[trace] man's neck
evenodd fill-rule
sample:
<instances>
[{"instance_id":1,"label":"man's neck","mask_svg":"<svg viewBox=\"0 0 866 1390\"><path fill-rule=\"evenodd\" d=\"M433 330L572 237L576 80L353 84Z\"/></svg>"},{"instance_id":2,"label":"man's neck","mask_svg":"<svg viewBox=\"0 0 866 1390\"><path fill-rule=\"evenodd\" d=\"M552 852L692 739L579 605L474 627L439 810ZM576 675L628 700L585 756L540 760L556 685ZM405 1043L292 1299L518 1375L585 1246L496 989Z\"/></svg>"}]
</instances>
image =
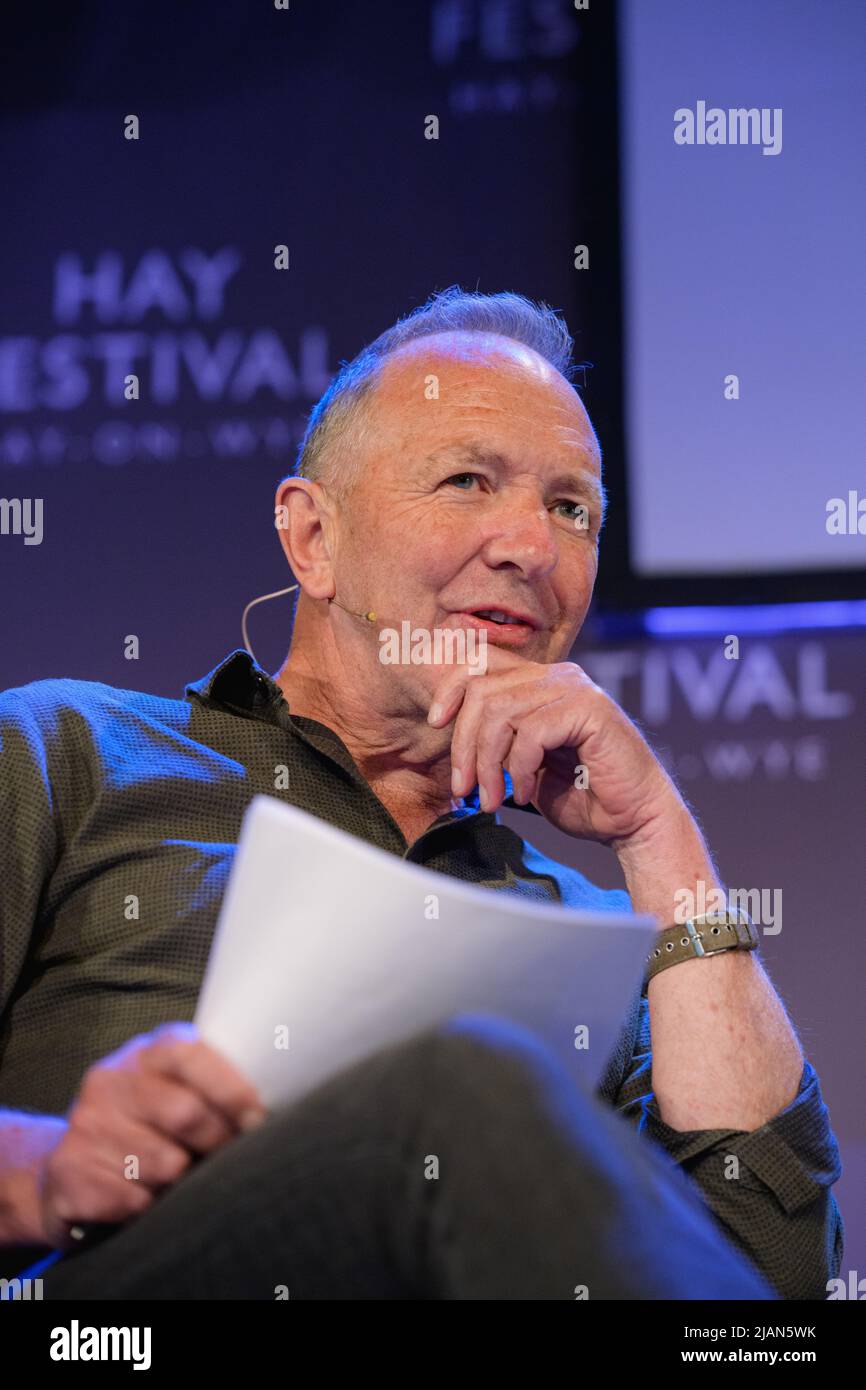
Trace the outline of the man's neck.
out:
<instances>
[{"instance_id":1,"label":"man's neck","mask_svg":"<svg viewBox=\"0 0 866 1390\"><path fill-rule=\"evenodd\" d=\"M363 697L354 679L322 676L305 661L303 651L294 648L276 678L292 714L316 720L332 729L342 740L364 778L400 828L409 845L413 843L436 819L463 804L450 796L450 736L432 728L416 712L406 709L383 709L380 695Z\"/></svg>"}]
</instances>

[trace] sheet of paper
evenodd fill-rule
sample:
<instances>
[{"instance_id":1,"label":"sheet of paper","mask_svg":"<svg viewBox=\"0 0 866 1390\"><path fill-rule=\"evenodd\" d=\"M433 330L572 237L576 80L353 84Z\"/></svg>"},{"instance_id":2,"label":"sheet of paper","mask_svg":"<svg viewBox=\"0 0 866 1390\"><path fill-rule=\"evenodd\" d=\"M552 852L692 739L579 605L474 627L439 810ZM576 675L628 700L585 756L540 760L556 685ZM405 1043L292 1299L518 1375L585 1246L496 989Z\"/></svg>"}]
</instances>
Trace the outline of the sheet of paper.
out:
<instances>
[{"instance_id":1,"label":"sheet of paper","mask_svg":"<svg viewBox=\"0 0 866 1390\"><path fill-rule=\"evenodd\" d=\"M370 1053L458 1015L492 1015L526 1028L554 1050L582 1086L595 1088L620 1032L656 929L653 918L580 912L469 884L395 857L273 798L256 796L247 808L198 1003L196 1021L204 1038L230 1058L257 1085L267 1106L293 1101Z\"/></svg>"}]
</instances>

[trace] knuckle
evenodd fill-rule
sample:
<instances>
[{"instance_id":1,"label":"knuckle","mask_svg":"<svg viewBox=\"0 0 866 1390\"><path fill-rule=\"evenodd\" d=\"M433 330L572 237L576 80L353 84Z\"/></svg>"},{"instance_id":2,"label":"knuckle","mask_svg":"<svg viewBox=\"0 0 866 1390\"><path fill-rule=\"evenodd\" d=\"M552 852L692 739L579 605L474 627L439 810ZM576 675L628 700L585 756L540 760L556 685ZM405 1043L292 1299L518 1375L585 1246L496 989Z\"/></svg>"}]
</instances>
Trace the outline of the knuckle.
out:
<instances>
[{"instance_id":1,"label":"knuckle","mask_svg":"<svg viewBox=\"0 0 866 1390\"><path fill-rule=\"evenodd\" d=\"M465 686L462 709L469 708L474 709L490 697L491 689L488 677L484 675L478 674Z\"/></svg>"},{"instance_id":2,"label":"knuckle","mask_svg":"<svg viewBox=\"0 0 866 1390\"><path fill-rule=\"evenodd\" d=\"M211 1097L214 1104L219 1107L220 1112L232 1116L241 1114L245 1109L258 1106L261 1102L256 1091L247 1084L232 1077L226 1078L224 1084L214 1088Z\"/></svg>"},{"instance_id":3,"label":"knuckle","mask_svg":"<svg viewBox=\"0 0 866 1390\"><path fill-rule=\"evenodd\" d=\"M51 1209L58 1220L65 1223L71 1223L77 1220L88 1219L86 1204L78 1200L69 1192L61 1192L53 1195L50 1203Z\"/></svg>"},{"instance_id":4,"label":"knuckle","mask_svg":"<svg viewBox=\"0 0 866 1390\"><path fill-rule=\"evenodd\" d=\"M485 717L501 717L512 707L513 699L510 687L495 691L491 691L485 702Z\"/></svg>"},{"instance_id":5,"label":"knuckle","mask_svg":"<svg viewBox=\"0 0 866 1390\"><path fill-rule=\"evenodd\" d=\"M190 1167L192 1160L191 1155L175 1146L174 1148L163 1147L155 1157L152 1167L153 1181L159 1184L170 1184L176 1181Z\"/></svg>"},{"instance_id":6,"label":"knuckle","mask_svg":"<svg viewBox=\"0 0 866 1390\"><path fill-rule=\"evenodd\" d=\"M48 1194L47 1204L58 1220L68 1223L84 1220L97 1219L102 1213L104 1205L104 1195L98 1185L82 1176L80 1172L72 1172L61 1182L55 1182Z\"/></svg>"},{"instance_id":7,"label":"knuckle","mask_svg":"<svg viewBox=\"0 0 866 1390\"><path fill-rule=\"evenodd\" d=\"M138 1171L134 1175L123 1174L132 1187L147 1189L153 1186L159 1187L173 1182L188 1168L192 1161L192 1156L187 1150L154 1133L151 1137L151 1142L145 1143L136 1157L138 1161Z\"/></svg>"},{"instance_id":8,"label":"knuckle","mask_svg":"<svg viewBox=\"0 0 866 1390\"><path fill-rule=\"evenodd\" d=\"M124 1181L122 1186L116 1182L101 1185L93 1184L76 1199L66 1201L63 1210L55 1203L55 1212L64 1222L87 1221L121 1221L144 1210L153 1201L153 1196L141 1182Z\"/></svg>"},{"instance_id":9,"label":"knuckle","mask_svg":"<svg viewBox=\"0 0 866 1390\"><path fill-rule=\"evenodd\" d=\"M515 734L515 741L520 737L520 747L524 748L533 742L538 731L544 727L546 721L549 716L546 707L530 711L520 722L518 729Z\"/></svg>"},{"instance_id":10,"label":"knuckle","mask_svg":"<svg viewBox=\"0 0 866 1390\"><path fill-rule=\"evenodd\" d=\"M202 1107L191 1092L183 1092L177 1095L166 1096L161 1099L158 1106L158 1116L160 1127L172 1134L181 1136L191 1133L202 1121Z\"/></svg>"},{"instance_id":11,"label":"knuckle","mask_svg":"<svg viewBox=\"0 0 866 1390\"><path fill-rule=\"evenodd\" d=\"M154 1201L154 1193L147 1188L142 1182L130 1182L127 1183L127 1191L125 1199L127 1210L130 1214L139 1214L148 1208Z\"/></svg>"}]
</instances>

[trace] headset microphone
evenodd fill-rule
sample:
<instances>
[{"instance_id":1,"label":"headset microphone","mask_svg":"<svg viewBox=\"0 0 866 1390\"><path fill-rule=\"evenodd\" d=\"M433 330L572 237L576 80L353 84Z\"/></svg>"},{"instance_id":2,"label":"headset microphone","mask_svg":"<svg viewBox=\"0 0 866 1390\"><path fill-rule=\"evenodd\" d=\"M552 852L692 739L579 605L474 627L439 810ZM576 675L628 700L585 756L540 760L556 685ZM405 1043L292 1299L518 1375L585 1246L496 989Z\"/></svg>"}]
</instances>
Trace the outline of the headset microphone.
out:
<instances>
[{"instance_id":1,"label":"headset microphone","mask_svg":"<svg viewBox=\"0 0 866 1390\"><path fill-rule=\"evenodd\" d=\"M250 601L243 610L242 619L242 632L244 647L256 661L249 639L247 627L247 615L252 607L259 603L285 595L299 589L301 585L297 583L284 589L260 596ZM342 610L371 624L375 623L378 615L372 610L362 613L347 609L336 598L328 599L328 603L336 603Z\"/></svg>"},{"instance_id":2,"label":"headset microphone","mask_svg":"<svg viewBox=\"0 0 866 1390\"><path fill-rule=\"evenodd\" d=\"M357 612L347 609L335 597L328 600L329 603L333 603L352 616L358 617L370 623L375 623L377 619L377 615L374 610L370 610L364 613Z\"/></svg>"},{"instance_id":3,"label":"headset microphone","mask_svg":"<svg viewBox=\"0 0 866 1390\"><path fill-rule=\"evenodd\" d=\"M295 591L301 586L297 583L284 589L255 598L248 603L243 611L242 618L242 634L244 647L252 657L256 660L248 635L247 624L247 615L252 607L260 603Z\"/></svg>"}]
</instances>

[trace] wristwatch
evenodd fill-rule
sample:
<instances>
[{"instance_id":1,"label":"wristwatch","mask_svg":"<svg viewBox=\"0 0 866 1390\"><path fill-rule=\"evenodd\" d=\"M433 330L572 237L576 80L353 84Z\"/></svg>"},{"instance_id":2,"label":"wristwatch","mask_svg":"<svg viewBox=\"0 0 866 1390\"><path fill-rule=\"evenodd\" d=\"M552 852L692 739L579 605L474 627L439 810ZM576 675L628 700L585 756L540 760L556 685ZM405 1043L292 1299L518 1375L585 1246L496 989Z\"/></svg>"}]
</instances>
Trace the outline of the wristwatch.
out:
<instances>
[{"instance_id":1,"label":"wristwatch","mask_svg":"<svg viewBox=\"0 0 866 1390\"><path fill-rule=\"evenodd\" d=\"M748 913L738 907L735 911L710 912L669 927L660 932L653 948L648 955L645 976L645 986L658 973L685 960L733 950L754 950L760 945L757 930Z\"/></svg>"}]
</instances>

